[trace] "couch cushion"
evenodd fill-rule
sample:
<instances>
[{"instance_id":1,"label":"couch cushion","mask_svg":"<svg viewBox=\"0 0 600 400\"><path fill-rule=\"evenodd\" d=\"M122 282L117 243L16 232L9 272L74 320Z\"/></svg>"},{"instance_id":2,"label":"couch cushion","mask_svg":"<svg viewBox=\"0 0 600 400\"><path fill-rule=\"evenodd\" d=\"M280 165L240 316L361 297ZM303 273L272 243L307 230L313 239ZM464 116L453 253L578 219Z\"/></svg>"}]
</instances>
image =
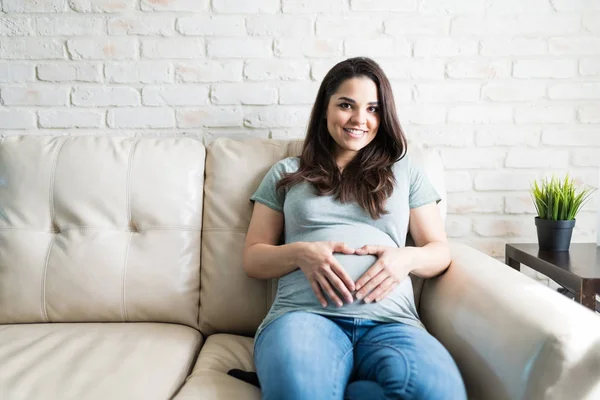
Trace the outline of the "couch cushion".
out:
<instances>
[{"instance_id":1,"label":"couch cushion","mask_svg":"<svg viewBox=\"0 0 600 400\"><path fill-rule=\"evenodd\" d=\"M229 369L240 369L246 371L255 371L253 360L253 339L247 337L225 334L216 334L209 337L202 349L192 373L181 390L175 398L176 400L193 399L221 399L225 400L234 399L261 399L260 390L253 385L227 375Z\"/></svg>"},{"instance_id":2,"label":"couch cushion","mask_svg":"<svg viewBox=\"0 0 600 400\"><path fill-rule=\"evenodd\" d=\"M44 324L0 325L0 398L13 400L56 399L153 399L162 400L170 398L180 387L188 374L202 341L202 337L197 330L179 325L147 323L81 323L77 324Z\"/></svg>"},{"instance_id":3,"label":"couch cushion","mask_svg":"<svg viewBox=\"0 0 600 400\"><path fill-rule=\"evenodd\" d=\"M107 322L138 321L182 323L194 327L198 325L200 239L205 148L198 140L181 138L136 138L23 136L4 138L0 143L0 305L0 323L47 322Z\"/></svg>"},{"instance_id":4,"label":"couch cushion","mask_svg":"<svg viewBox=\"0 0 600 400\"><path fill-rule=\"evenodd\" d=\"M253 207L249 199L271 166L283 158L300 155L303 141L284 141L255 139L240 141L222 138L213 142L207 149L203 230L200 305L200 330L206 335L217 333L231 333L252 336L270 308L276 291L276 280L264 281L248 278L242 267L243 246ZM414 146L409 148L414 161L421 165L444 200L440 204L440 211L444 217L446 212L445 190L442 163L436 152ZM415 296L418 300L422 281L415 279Z\"/></svg>"}]
</instances>

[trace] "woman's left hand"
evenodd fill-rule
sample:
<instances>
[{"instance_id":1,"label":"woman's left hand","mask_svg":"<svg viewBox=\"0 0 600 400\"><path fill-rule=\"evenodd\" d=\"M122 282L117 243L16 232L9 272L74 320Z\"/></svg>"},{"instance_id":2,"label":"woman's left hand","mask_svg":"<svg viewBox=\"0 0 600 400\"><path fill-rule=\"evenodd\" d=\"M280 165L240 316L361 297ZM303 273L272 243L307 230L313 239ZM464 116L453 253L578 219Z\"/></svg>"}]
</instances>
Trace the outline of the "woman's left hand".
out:
<instances>
[{"instance_id":1,"label":"woman's left hand","mask_svg":"<svg viewBox=\"0 0 600 400\"><path fill-rule=\"evenodd\" d=\"M359 301L364 298L364 303L369 303L373 301L379 302L395 289L397 285L403 281L411 271L411 256L406 248L401 248L372 245L366 245L355 251L355 255L376 255L378 259L356 282L356 297Z\"/></svg>"}]
</instances>

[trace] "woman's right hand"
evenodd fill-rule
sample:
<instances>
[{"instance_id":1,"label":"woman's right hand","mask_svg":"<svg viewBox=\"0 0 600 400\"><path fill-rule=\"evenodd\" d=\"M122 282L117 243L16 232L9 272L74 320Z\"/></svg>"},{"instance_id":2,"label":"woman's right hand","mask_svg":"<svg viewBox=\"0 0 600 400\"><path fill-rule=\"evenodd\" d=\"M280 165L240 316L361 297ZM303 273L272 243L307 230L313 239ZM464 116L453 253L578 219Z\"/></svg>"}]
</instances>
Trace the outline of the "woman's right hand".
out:
<instances>
[{"instance_id":1,"label":"woman's right hand","mask_svg":"<svg viewBox=\"0 0 600 400\"><path fill-rule=\"evenodd\" d=\"M305 242L298 255L298 266L306 276L317 298L324 308L328 305L323 293L324 291L332 301L333 300L339 308L344 304L334 289L349 303L353 303L353 298L352 293L355 289L355 284L333 255L332 253L355 254L355 250L351 248L343 242L320 242Z\"/></svg>"}]
</instances>

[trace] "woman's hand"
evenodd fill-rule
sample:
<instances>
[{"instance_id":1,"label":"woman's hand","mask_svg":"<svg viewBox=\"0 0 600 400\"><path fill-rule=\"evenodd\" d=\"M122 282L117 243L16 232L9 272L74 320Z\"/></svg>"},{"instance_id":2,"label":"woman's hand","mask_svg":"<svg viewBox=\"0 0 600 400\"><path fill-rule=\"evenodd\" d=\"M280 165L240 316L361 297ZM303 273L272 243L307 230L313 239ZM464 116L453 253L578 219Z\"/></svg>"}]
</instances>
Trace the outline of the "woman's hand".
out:
<instances>
[{"instance_id":1,"label":"woman's hand","mask_svg":"<svg viewBox=\"0 0 600 400\"><path fill-rule=\"evenodd\" d=\"M354 291L355 285L353 281L335 258L332 253L354 254L355 250L341 242L306 242L302 248L298 256L297 263L299 267L308 279L315 294L320 303L326 308L327 302L322 292L327 293L328 297L335 302L338 307L342 307L343 303L339 296L335 293L334 288L339 292L348 303L352 303L353 299L351 292Z\"/></svg>"},{"instance_id":2,"label":"woman's hand","mask_svg":"<svg viewBox=\"0 0 600 400\"><path fill-rule=\"evenodd\" d=\"M410 252L407 248L401 248L372 245L366 245L355 251L356 255L376 255L379 259L356 281L356 296L358 300L364 299L365 303L369 303L373 301L381 301L405 279L411 271L412 258Z\"/></svg>"}]
</instances>

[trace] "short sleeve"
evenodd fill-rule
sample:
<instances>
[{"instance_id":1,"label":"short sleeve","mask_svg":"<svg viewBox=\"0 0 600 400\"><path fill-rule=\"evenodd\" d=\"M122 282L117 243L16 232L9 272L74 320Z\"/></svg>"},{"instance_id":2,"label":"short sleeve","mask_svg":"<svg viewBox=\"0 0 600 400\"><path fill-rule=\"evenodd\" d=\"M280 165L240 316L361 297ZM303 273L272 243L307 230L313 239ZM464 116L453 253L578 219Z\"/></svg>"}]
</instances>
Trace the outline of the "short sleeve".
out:
<instances>
[{"instance_id":1,"label":"short sleeve","mask_svg":"<svg viewBox=\"0 0 600 400\"><path fill-rule=\"evenodd\" d=\"M411 161L409 165L410 183L409 206L412 209L434 202L439 203L442 199L435 189L421 166Z\"/></svg>"},{"instance_id":2,"label":"short sleeve","mask_svg":"<svg viewBox=\"0 0 600 400\"><path fill-rule=\"evenodd\" d=\"M279 212L283 212L283 208L285 197L285 190L282 188L276 191L276 185L283 176L286 171L285 164L285 159L272 166L263 179L256 191L250 198L252 202L256 201L267 206L272 209Z\"/></svg>"}]
</instances>

